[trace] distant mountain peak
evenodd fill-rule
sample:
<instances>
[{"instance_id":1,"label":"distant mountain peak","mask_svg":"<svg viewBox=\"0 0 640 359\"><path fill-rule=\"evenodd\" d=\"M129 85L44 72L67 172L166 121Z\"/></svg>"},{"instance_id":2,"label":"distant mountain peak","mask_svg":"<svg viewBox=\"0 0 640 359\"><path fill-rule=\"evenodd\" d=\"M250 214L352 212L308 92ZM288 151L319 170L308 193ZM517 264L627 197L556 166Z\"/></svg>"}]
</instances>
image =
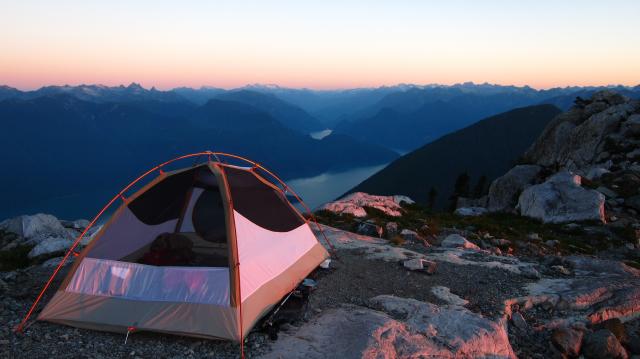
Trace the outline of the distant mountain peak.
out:
<instances>
[{"instance_id":1,"label":"distant mountain peak","mask_svg":"<svg viewBox=\"0 0 640 359\"><path fill-rule=\"evenodd\" d=\"M127 89L132 90L140 90L144 91L145 90L139 83L133 82L127 86Z\"/></svg>"},{"instance_id":2,"label":"distant mountain peak","mask_svg":"<svg viewBox=\"0 0 640 359\"><path fill-rule=\"evenodd\" d=\"M241 89L260 89L273 90L286 89L276 84L265 84L255 83L253 84L248 84L240 88Z\"/></svg>"}]
</instances>

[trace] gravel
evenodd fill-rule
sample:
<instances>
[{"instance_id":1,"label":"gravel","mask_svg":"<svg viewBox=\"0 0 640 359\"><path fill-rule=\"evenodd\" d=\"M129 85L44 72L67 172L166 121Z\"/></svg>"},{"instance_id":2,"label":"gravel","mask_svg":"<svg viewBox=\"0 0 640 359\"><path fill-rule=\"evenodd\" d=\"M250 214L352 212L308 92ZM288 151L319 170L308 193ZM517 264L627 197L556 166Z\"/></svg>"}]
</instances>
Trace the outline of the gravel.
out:
<instances>
[{"instance_id":1,"label":"gravel","mask_svg":"<svg viewBox=\"0 0 640 359\"><path fill-rule=\"evenodd\" d=\"M449 288L451 292L469 301L467 308L493 318L503 316L504 300L526 294L523 288L530 280L503 270L467 265L457 265L439 261L436 273L432 275L420 272L411 272L402 267L402 263L396 263L363 259L357 250L340 252L339 259L332 261L332 269L314 272L319 285L310 300L310 306L315 310L321 310L344 303L360 305L367 305L369 298L386 294L426 301L437 304L447 304L430 293L433 286L444 286Z\"/></svg>"}]
</instances>

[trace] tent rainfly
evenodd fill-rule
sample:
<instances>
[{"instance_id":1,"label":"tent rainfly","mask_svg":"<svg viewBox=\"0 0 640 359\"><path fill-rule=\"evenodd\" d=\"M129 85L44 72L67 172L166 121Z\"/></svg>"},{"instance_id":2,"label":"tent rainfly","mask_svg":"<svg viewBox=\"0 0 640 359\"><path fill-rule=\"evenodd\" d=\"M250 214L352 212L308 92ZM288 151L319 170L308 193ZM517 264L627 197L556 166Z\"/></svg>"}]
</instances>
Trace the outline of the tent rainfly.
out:
<instances>
[{"instance_id":1,"label":"tent rainfly","mask_svg":"<svg viewBox=\"0 0 640 359\"><path fill-rule=\"evenodd\" d=\"M242 342L257 321L271 310L313 270L329 256L312 231L308 222L288 200L285 193L292 193L280 179L258 164L238 156L208 151L180 157L153 168L116 195L91 223L92 226L109 206L121 198L122 204L87 246L79 254L73 251L87 230L77 239L64 260L71 254L78 255L67 276L37 319L83 328L126 333L133 331L151 331L206 338L222 339ZM162 172L162 167L177 160L197 156L208 156L206 163L170 172ZM136 182L151 173L159 173L155 179L127 198L123 195ZM64 263L63 260L20 325L21 330L49 285ZM251 163L249 167L236 166L220 161L222 155ZM279 181L278 185L268 179L269 175Z\"/></svg>"}]
</instances>

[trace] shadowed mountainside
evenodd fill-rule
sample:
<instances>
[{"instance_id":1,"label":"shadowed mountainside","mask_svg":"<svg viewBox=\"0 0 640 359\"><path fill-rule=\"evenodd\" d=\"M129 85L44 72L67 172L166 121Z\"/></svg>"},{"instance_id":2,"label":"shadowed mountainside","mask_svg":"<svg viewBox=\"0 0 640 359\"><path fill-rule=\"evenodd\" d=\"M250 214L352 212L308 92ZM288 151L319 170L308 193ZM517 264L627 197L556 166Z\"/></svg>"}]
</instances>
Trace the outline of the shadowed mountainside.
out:
<instances>
[{"instance_id":1,"label":"shadowed mountainside","mask_svg":"<svg viewBox=\"0 0 640 359\"><path fill-rule=\"evenodd\" d=\"M490 180L502 174L509 169L539 135L550 120L560 113L559 109L550 105L540 105L515 109L483 120L475 124L445 136L414 151L398 159L348 192L360 191L375 194L403 194L423 203L427 202L429 192L432 187L437 191L436 206L443 207L451 194L457 177L466 171L474 182L484 175Z\"/></svg>"}]
</instances>

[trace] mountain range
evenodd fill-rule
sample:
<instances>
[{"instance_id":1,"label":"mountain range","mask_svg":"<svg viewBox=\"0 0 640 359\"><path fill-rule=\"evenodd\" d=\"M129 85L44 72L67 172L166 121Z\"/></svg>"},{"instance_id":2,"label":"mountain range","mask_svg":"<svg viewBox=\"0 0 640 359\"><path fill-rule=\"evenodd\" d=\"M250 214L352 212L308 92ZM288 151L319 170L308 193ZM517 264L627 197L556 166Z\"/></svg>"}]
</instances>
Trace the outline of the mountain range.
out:
<instances>
[{"instance_id":1,"label":"mountain range","mask_svg":"<svg viewBox=\"0 0 640 359\"><path fill-rule=\"evenodd\" d=\"M352 115L351 119L340 122L335 128L335 132L347 134L365 142L374 142L401 152L408 152L451 132L474 123L483 118L515 108L540 104L552 104L564 110L569 108L577 96L589 97L598 88L575 88L540 90L526 87L468 84L453 86L414 87L406 90L389 94L372 106ZM631 97L640 97L640 87L633 88L616 88L619 92Z\"/></svg>"},{"instance_id":2,"label":"mountain range","mask_svg":"<svg viewBox=\"0 0 640 359\"><path fill-rule=\"evenodd\" d=\"M444 141L449 133L471 125L484 118L518 107L550 103L564 109L579 96L586 97L600 87L573 87L544 90L522 87L466 83L449 86L437 85L401 85L388 87L335 90L292 89L275 86L252 85L230 90L209 87L160 90L133 83L127 86L82 85L76 86L47 86L31 92L0 85L0 118L3 136L0 142L0 161L6 174L0 180L1 192L6 203L0 216L29 212L31 208L48 209L42 201L72 202L71 198L83 198L88 193L103 193L116 190L129 179L152 164L180 154L207 149L233 152L250 157L274 169L285 178L297 178L367 166L389 163L404 153L436 141ZM424 193L411 189L430 187L430 182L421 182L420 176L403 180L411 191L423 197ZM512 160L520 147L510 145L496 150L508 150L510 157L496 165L496 172ZM640 97L640 87L619 87L615 90L630 97ZM499 131L489 126L483 138L497 140ZM459 162L445 151L439 154L443 161ZM526 125L527 137L539 127ZM516 124L521 115L505 116ZM332 133L320 140L313 133ZM380 181L375 176L363 186ZM491 178L494 172L492 168L484 173ZM400 158L400 164L415 155ZM380 186L386 192L388 183Z\"/></svg>"},{"instance_id":3,"label":"mountain range","mask_svg":"<svg viewBox=\"0 0 640 359\"><path fill-rule=\"evenodd\" d=\"M269 85L251 85L229 90L212 87L191 88L183 87L165 91L143 88L138 84L110 87L101 85L49 86L33 91L21 91L5 86L0 88L0 100L10 98L30 99L49 94L68 94L80 99L93 102L120 102L144 104L147 110L166 115L180 115L215 98L240 102L253 106L275 117L286 127L304 133L311 133L329 129L371 144L380 145L404 154L446 134L474 123L483 118L519 107L541 104L552 104L566 111L578 95L585 98L606 87L568 87L538 90L527 86L508 86L488 84L476 84L468 82L454 85L423 85L403 84L394 86L332 90L295 89ZM608 86L608 88L631 98L640 98L640 87Z\"/></svg>"}]
</instances>

